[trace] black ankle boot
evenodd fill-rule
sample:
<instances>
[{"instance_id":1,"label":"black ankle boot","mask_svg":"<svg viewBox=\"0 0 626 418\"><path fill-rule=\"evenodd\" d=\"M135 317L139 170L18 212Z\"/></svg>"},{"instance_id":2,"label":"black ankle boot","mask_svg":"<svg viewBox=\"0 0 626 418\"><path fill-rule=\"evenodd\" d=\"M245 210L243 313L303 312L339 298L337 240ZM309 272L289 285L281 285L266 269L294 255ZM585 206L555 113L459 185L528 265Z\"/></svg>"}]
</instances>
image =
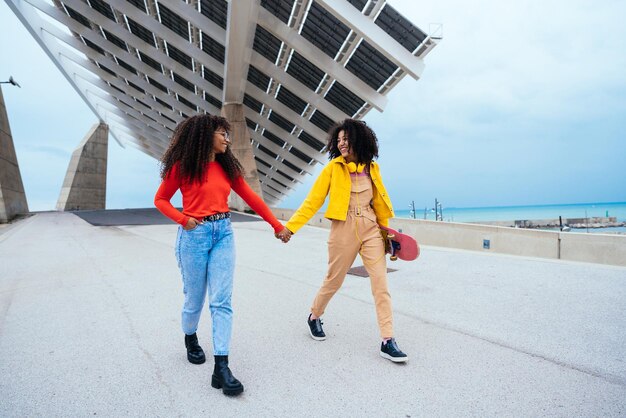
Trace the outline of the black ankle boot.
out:
<instances>
[{"instance_id":1,"label":"black ankle boot","mask_svg":"<svg viewBox=\"0 0 626 418\"><path fill-rule=\"evenodd\" d=\"M241 394L244 389L243 385L233 376L228 366L228 356L219 356L215 356L215 365L211 384L213 388L219 389L223 389L223 393L228 396L235 396Z\"/></svg>"},{"instance_id":2,"label":"black ankle boot","mask_svg":"<svg viewBox=\"0 0 626 418\"><path fill-rule=\"evenodd\" d=\"M188 361L194 364L201 364L206 361L205 354L202 349L198 343L198 339L196 333L190 335L185 335L185 345L187 349L187 355Z\"/></svg>"}]
</instances>

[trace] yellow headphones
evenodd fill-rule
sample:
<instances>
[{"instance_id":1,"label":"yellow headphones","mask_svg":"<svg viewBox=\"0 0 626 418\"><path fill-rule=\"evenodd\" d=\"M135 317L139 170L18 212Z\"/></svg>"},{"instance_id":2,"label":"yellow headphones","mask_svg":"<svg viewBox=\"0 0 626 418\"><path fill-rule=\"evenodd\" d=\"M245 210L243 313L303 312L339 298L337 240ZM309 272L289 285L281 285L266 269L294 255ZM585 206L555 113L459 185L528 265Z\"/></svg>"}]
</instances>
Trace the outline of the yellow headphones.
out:
<instances>
[{"instance_id":1,"label":"yellow headphones","mask_svg":"<svg viewBox=\"0 0 626 418\"><path fill-rule=\"evenodd\" d=\"M347 163L347 167L349 172L352 173L362 173L365 167L365 164L359 163L357 167L357 164L353 162L349 162L351 163Z\"/></svg>"}]
</instances>

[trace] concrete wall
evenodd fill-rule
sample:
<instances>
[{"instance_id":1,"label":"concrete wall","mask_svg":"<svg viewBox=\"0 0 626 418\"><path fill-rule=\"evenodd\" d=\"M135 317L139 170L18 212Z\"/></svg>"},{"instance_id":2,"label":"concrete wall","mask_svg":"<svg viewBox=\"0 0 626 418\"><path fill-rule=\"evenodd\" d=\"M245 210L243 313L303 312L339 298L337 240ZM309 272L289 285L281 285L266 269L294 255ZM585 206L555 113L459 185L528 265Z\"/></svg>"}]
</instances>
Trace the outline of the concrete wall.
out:
<instances>
[{"instance_id":1,"label":"concrete wall","mask_svg":"<svg viewBox=\"0 0 626 418\"><path fill-rule=\"evenodd\" d=\"M390 220L390 227L412 236L422 245L438 246L484 252L500 253L523 256L557 259L626 266L626 235L610 234L596 234L544 231L483 225L395 218ZM331 222L323 217L323 213L318 213L309 221L307 225L329 228ZM294 213L293 209L272 209L278 219L285 221ZM486 239L490 248L484 248Z\"/></svg>"},{"instance_id":2,"label":"concrete wall","mask_svg":"<svg viewBox=\"0 0 626 418\"><path fill-rule=\"evenodd\" d=\"M90 210L105 209L106 199L106 186L108 139L108 126L101 123L93 126L75 150L72 155L57 204L56 209L61 211L76 210Z\"/></svg>"},{"instance_id":3,"label":"concrete wall","mask_svg":"<svg viewBox=\"0 0 626 418\"><path fill-rule=\"evenodd\" d=\"M26 197L19 167L13 141L9 122L1 87L0 88L0 223L7 223L17 215L29 212Z\"/></svg>"}]
</instances>

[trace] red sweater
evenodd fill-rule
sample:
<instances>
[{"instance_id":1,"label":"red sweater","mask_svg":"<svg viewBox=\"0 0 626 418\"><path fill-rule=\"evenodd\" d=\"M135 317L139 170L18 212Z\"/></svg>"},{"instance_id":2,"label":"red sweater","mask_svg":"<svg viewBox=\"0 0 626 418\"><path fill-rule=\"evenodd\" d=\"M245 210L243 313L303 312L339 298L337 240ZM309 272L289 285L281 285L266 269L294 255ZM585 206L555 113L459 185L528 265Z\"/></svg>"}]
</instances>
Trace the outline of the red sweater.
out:
<instances>
[{"instance_id":1,"label":"red sweater","mask_svg":"<svg viewBox=\"0 0 626 418\"><path fill-rule=\"evenodd\" d=\"M179 163L175 164L162 182L155 196L154 203L158 210L177 223L185 226L191 216L201 221L204 217L212 214L229 211L227 200L232 188L246 203L278 232L282 230L283 226L277 219L265 203L250 187L241 175L231 182L221 165L214 161L209 163L205 181L193 183L181 180L179 174ZM178 211L170 202L172 197L180 188L183 199L183 212Z\"/></svg>"}]
</instances>

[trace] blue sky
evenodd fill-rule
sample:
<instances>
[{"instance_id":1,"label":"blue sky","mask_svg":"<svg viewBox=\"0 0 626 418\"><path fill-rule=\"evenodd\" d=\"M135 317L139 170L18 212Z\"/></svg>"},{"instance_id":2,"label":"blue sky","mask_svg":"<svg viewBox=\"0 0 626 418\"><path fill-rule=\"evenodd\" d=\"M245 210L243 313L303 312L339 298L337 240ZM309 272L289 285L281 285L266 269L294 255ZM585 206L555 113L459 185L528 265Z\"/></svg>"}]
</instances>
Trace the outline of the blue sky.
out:
<instances>
[{"instance_id":1,"label":"blue sky","mask_svg":"<svg viewBox=\"0 0 626 418\"><path fill-rule=\"evenodd\" d=\"M426 68L419 81L406 77L389 95L389 102L384 112L371 111L365 119L379 135L382 173L396 210L405 210L413 199L417 208L430 207L436 197L447 207L465 207L626 201L626 26L622 23L626 12L626 1L610 0L596 2L559 0L507 2L488 0L472 2L445 0L429 3L411 0L394 0L388 2L425 31L433 23L443 23L443 41L425 58ZM5 83L2 87L30 210L50 210L55 206L72 151L97 119L4 2L0 2L0 79L7 80L11 74L22 86L21 90ZM129 146L124 149L110 137L107 196L107 208L149 207L159 182L157 161ZM312 176L282 203L282 207L298 207L314 180Z\"/></svg>"}]
</instances>

